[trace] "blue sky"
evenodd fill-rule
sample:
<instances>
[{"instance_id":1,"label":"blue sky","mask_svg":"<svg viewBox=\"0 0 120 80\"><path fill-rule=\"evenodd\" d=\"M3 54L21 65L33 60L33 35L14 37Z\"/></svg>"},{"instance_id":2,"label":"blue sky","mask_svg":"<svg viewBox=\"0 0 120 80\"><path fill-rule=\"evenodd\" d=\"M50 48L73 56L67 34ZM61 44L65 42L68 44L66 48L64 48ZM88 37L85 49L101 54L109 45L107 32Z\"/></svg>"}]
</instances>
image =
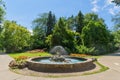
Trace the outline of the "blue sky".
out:
<instances>
[{"instance_id":1,"label":"blue sky","mask_svg":"<svg viewBox=\"0 0 120 80\"><path fill-rule=\"evenodd\" d=\"M38 15L46 12L52 11L56 16L58 18L62 16L63 17L67 17L73 15L77 15L77 13L81 10L83 14L90 13L90 12L94 12L98 14L99 16L100 17L104 19L106 24L107 24L108 28L111 29L113 25L113 22L111 22L112 17L119 11L120 11L120 7L116 6L114 6L116 5L110 2L113 0L4 0L6 4L6 13L7 13L5 17L6 19L11 20L17 21L17 23L22 25L28 28L29 29L31 29L32 23L32 21L36 18L37 18Z\"/></svg>"}]
</instances>

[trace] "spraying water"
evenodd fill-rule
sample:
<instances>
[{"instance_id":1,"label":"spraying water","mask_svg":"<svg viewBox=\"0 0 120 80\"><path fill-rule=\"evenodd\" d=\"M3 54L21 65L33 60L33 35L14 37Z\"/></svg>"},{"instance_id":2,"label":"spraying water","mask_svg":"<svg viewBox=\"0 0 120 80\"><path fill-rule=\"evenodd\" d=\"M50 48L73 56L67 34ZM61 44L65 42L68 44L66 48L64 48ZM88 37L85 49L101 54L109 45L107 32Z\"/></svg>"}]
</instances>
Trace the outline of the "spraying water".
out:
<instances>
[{"instance_id":1,"label":"spraying water","mask_svg":"<svg viewBox=\"0 0 120 80\"><path fill-rule=\"evenodd\" d=\"M53 49L51 49L50 53L55 55L51 57L50 60L56 62L65 62L66 61L64 56L62 55L68 55L67 51L61 46L57 46L53 47Z\"/></svg>"}]
</instances>

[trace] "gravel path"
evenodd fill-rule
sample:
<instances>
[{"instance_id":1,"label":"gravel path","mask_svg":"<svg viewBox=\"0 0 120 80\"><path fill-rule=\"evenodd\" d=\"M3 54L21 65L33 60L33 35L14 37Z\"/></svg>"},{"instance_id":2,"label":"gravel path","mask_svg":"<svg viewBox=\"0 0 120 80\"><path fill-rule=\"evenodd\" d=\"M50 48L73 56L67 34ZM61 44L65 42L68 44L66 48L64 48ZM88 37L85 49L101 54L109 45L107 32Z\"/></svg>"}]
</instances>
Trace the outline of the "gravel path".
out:
<instances>
[{"instance_id":1,"label":"gravel path","mask_svg":"<svg viewBox=\"0 0 120 80\"><path fill-rule=\"evenodd\" d=\"M84 76L76 76L60 78L49 78L39 77L27 76L16 74L10 71L8 66L9 62L13 59L6 54L0 54L0 80L120 80L120 51L113 54L107 55L106 55L100 58L98 61L104 65L110 68L110 69L104 72L103 72L96 74Z\"/></svg>"}]
</instances>

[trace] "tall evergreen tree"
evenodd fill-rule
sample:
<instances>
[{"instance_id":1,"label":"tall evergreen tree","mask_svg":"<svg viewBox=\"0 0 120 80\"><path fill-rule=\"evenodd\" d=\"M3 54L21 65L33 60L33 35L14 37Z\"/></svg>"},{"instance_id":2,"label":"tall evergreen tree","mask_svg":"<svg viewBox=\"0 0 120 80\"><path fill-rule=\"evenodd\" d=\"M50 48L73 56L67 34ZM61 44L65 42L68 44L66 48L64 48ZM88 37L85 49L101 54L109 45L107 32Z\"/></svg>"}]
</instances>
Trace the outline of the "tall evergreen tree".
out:
<instances>
[{"instance_id":1,"label":"tall evergreen tree","mask_svg":"<svg viewBox=\"0 0 120 80\"><path fill-rule=\"evenodd\" d=\"M71 30L75 31L76 30L75 23L75 17L72 15L71 17L67 17L69 18L65 21L67 21L68 28Z\"/></svg>"},{"instance_id":2,"label":"tall evergreen tree","mask_svg":"<svg viewBox=\"0 0 120 80\"><path fill-rule=\"evenodd\" d=\"M84 16L80 10L78 14L76 17L75 26L76 24L76 32L80 34L76 36L77 44L79 44L80 46L81 42L81 38L80 35L82 32L82 30L84 26Z\"/></svg>"},{"instance_id":3,"label":"tall evergreen tree","mask_svg":"<svg viewBox=\"0 0 120 80\"><path fill-rule=\"evenodd\" d=\"M80 10L76 18L76 32L81 33L82 31L83 26L84 28L84 16Z\"/></svg>"},{"instance_id":4,"label":"tall evergreen tree","mask_svg":"<svg viewBox=\"0 0 120 80\"><path fill-rule=\"evenodd\" d=\"M68 30L68 26L65 21L64 18L60 18L55 26L52 34L48 36L46 41L49 45L51 47L55 46L60 45L67 49L71 49L69 50L72 51L74 50L74 32L69 29Z\"/></svg>"},{"instance_id":5,"label":"tall evergreen tree","mask_svg":"<svg viewBox=\"0 0 120 80\"><path fill-rule=\"evenodd\" d=\"M45 41L46 37L52 33L54 26L56 22L56 19L54 13L53 15L51 11L48 13L44 13L42 14L37 18L33 21L33 48L43 48L47 46L45 43Z\"/></svg>"},{"instance_id":6,"label":"tall evergreen tree","mask_svg":"<svg viewBox=\"0 0 120 80\"><path fill-rule=\"evenodd\" d=\"M56 19L54 14L52 14L51 10L48 14L47 23L47 29L46 36L50 35L51 34L53 29L56 22Z\"/></svg>"}]
</instances>

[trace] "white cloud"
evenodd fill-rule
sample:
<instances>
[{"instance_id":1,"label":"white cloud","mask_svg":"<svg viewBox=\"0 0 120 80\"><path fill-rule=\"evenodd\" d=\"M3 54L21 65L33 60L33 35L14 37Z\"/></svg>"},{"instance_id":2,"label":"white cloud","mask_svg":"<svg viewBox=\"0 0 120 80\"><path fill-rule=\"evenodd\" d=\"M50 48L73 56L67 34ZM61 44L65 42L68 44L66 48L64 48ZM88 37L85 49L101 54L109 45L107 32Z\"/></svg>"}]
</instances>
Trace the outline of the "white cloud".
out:
<instances>
[{"instance_id":1,"label":"white cloud","mask_svg":"<svg viewBox=\"0 0 120 80\"><path fill-rule=\"evenodd\" d=\"M119 12L120 12L120 6L117 6L113 3L111 2L114 0L102 0L104 1L100 0L90 0L93 7L91 10L91 11L95 12L106 11L112 15L114 15ZM100 1L102 4L101 6L99 3ZM99 5L98 6L98 4L99 4Z\"/></svg>"},{"instance_id":2,"label":"white cloud","mask_svg":"<svg viewBox=\"0 0 120 80\"><path fill-rule=\"evenodd\" d=\"M114 0L105 0L104 5L102 8L102 10L106 10L112 15L114 15L120 11L120 7L117 6L113 3L111 2Z\"/></svg>"},{"instance_id":3,"label":"white cloud","mask_svg":"<svg viewBox=\"0 0 120 80\"><path fill-rule=\"evenodd\" d=\"M114 0L105 0L104 3L104 5L102 9L104 9L112 5L115 5L111 2Z\"/></svg>"},{"instance_id":4,"label":"white cloud","mask_svg":"<svg viewBox=\"0 0 120 80\"><path fill-rule=\"evenodd\" d=\"M110 14L115 15L115 13L114 9L110 8L109 11Z\"/></svg>"},{"instance_id":5,"label":"white cloud","mask_svg":"<svg viewBox=\"0 0 120 80\"><path fill-rule=\"evenodd\" d=\"M92 3L93 7L91 10L94 12L98 12L100 7L96 4L100 1L98 0L91 0L91 5Z\"/></svg>"},{"instance_id":6,"label":"white cloud","mask_svg":"<svg viewBox=\"0 0 120 80\"><path fill-rule=\"evenodd\" d=\"M95 6L91 9L93 12L98 12L99 11L99 7L97 5L93 5Z\"/></svg>"},{"instance_id":7,"label":"white cloud","mask_svg":"<svg viewBox=\"0 0 120 80\"><path fill-rule=\"evenodd\" d=\"M109 4L113 4L112 1L114 0L106 0L106 4L111 5Z\"/></svg>"},{"instance_id":8,"label":"white cloud","mask_svg":"<svg viewBox=\"0 0 120 80\"><path fill-rule=\"evenodd\" d=\"M93 4L97 4L98 0L92 0L91 4L92 3Z\"/></svg>"}]
</instances>

